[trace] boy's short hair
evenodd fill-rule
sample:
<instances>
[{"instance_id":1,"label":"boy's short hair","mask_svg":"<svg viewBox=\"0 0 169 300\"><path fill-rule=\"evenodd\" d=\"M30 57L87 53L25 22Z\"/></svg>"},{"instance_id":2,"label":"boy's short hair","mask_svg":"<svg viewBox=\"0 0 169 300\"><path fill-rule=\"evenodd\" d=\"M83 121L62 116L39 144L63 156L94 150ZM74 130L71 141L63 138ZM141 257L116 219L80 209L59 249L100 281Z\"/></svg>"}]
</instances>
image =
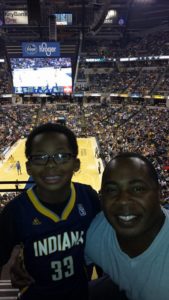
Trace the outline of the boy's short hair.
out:
<instances>
[{"instance_id":1,"label":"boy's short hair","mask_svg":"<svg viewBox=\"0 0 169 300\"><path fill-rule=\"evenodd\" d=\"M74 155L77 156L78 154L78 147L77 140L75 135L68 127L61 125L57 123L46 123L34 128L30 133L27 138L25 146L25 154L27 158L31 155L32 145L32 143L35 137L40 134L43 133L54 132L64 134L67 138L71 149Z\"/></svg>"}]
</instances>

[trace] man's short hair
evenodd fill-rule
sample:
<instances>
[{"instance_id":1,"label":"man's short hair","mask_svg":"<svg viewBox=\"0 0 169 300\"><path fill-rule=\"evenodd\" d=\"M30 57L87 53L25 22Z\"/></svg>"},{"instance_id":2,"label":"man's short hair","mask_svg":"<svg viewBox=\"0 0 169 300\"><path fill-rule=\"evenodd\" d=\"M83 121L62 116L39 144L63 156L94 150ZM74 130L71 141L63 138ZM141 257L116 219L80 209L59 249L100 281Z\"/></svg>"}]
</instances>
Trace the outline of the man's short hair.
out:
<instances>
[{"instance_id":1,"label":"man's short hair","mask_svg":"<svg viewBox=\"0 0 169 300\"><path fill-rule=\"evenodd\" d=\"M144 156L139 153L135 152L121 152L115 156L110 160L106 166L104 171L103 174L102 180L103 180L107 169L113 160L116 160L132 158L137 158L143 161L146 165L148 169L149 173L150 176L157 186L159 186L159 184L158 175L156 170L150 160Z\"/></svg>"}]
</instances>

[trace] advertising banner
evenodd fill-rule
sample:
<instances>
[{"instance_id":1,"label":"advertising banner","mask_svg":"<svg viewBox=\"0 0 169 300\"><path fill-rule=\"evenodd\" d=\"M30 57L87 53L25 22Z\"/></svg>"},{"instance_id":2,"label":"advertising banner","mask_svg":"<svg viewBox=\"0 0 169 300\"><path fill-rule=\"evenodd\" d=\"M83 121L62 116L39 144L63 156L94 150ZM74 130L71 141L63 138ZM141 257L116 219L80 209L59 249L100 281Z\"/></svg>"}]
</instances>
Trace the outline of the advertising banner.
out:
<instances>
[{"instance_id":1,"label":"advertising banner","mask_svg":"<svg viewBox=\"0 0 169 300\"><path fill-rule=\"evenodd\" d=\"M7 25L27 25L28 23L28 11L26 10L5 10L4 13L4 23Z\"/></svg>"},{"instance_id":2,"label":"advertising banner","mask_svg":"<svg viewBox=\"0 0 169 300\"><path fill-rule=\"evenodd\" d=\"M22 45L22 56L25 57L56 57L60 56L60 43L56 42L23 42Z\"/></svg>"},{"instance_id":3,"label":"advertising banner","mask_svg":"<svg viewBox=\"0 0 169 300\"><path fill-rule=\"evenodd\" d=\"M152 95L152 98L157 99L165 99L165 97L161 95Z\"/></svg>"}]
</instances>

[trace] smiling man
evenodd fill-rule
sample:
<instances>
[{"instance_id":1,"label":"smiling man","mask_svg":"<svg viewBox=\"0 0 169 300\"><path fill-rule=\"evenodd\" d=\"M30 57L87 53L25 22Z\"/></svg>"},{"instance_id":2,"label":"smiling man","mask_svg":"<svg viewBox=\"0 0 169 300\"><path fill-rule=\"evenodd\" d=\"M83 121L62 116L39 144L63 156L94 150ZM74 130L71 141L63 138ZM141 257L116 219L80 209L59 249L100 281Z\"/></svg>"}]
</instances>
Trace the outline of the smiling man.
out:
<instances>
[{"instance_id":1,"label":"smiling man","mask_svg":"<svg viewBox=\"0 0 169 300\"><path fill-rule=\"evenodd\" d=\"M103 210L94 220L89 228L86 243L86 255L89 260L94 262L99 265L126 294L129 300L168 300L169 296L169 286L168 282L169 274L169 212L160 206L160 188L156 172L152 164L143 156L136 153L122 153L111 160L106 167L103 174L101 192L101 199Z\"/></svg>"}]
</instances>

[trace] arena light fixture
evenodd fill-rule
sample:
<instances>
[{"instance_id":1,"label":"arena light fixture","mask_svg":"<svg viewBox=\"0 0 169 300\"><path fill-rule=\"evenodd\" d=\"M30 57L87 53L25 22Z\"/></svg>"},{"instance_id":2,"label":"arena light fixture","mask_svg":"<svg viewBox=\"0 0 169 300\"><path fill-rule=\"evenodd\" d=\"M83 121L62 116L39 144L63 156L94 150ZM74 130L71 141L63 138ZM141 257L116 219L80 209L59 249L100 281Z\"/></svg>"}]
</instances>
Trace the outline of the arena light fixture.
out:
<instances>
[{"instance_id":1,"label":"arena light fixture","mask_svg":"<svg viewBox=\"0 0 169 300\"><path fill-rule=\"evenodd\" d=\"M113 21L116 17L117 15L117 11L115 10L111 10L113 9L109 10L104 21L104 23L113 23Z\"/></svg>"}]
</instances>

